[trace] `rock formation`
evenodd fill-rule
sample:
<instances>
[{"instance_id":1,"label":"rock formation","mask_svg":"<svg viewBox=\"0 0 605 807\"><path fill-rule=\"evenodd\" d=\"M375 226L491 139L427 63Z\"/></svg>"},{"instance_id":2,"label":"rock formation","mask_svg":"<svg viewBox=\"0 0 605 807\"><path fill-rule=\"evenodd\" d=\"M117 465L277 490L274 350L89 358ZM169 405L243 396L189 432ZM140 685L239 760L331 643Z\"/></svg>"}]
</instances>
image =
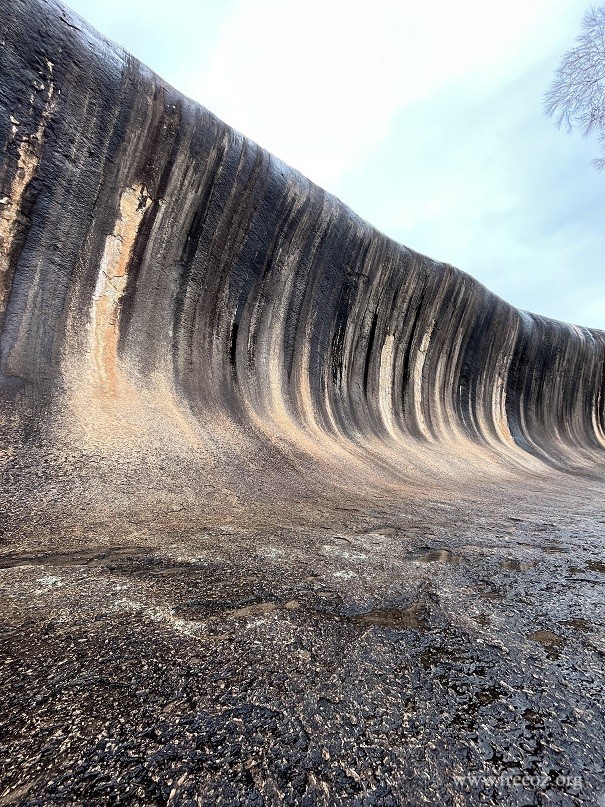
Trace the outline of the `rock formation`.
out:
<instances>
[{"instance_id":1,"label":"rock formation","mask_svg":"<svg viewBox=\"0 0 605 807\"><path fill-rule=\"evenodd\" d=\"M494 750L512 742L515 765L532 756L518 738L487 739L476 712L508 697L503 683L482 688L459 660L492 642L488 664L526 681L536 652L559 656L574 618L593 630L586 591L560 597L558 617L546 600L532 603L510 634L468 616L495 579L515 573L494 598L519 585L527 595L563 571L542 568L539 585L531 570L552 544L574 555L592 593L599 580L605 435L605 333L518 311L462 271L417 254L379 233L337 200L177 91L54 0L0 0L0 356L3 592L14 677L6 677L2 695L15 746L5 748L7 789L0 803L63 804L69 796L90 803L244 803L415 804L455 793L473 803L468 787L451 779L477 763L488 739ZM135 668L140 658L163 666L172 703L162 747L185 729L205 733L199 758L176 751L167 763L141 739L167 707L145 670ZM451 707L441 671L464 680L465 718L436 732L431 714L402 717L414 687L438 711ZM125 702L107 707L98 663L112 634L125 665ZM28 694L15 684L33 652L40 653L34 726L23 715ZM597 788L588 750L604 740L596 724L584 724L583 792ZM588 690L558 669L541 698L565 691L579 708ZM88 694L76 689L61 718L61 653ZM77 733L76 702L84 710L78 752L50 732L58 720ZM129 767L123 710L132 710L141 770ZM519 683L514 706L526 717L541 710ZM550 735L567 742L561 714L547 704ZM313 670L309 683L280 666L287 655ZM187 696L179 668L210 690ZM237 658L253 677L236 693ZM597 637L581 656L593 674ZM117 687L120 666L109 659L107 678ZM278 696L273 679L254 685L270 672L285 682ZM45 648L52 648L58 666L44 667ZM289 759L283 777L272 748ZM47 746L55 762L39 767ZM502 654L528 653L523 664ZM562 771L572 757L548 763ZM465 762L451 749L471 748ZM63 570L41 576L40 566ZM219 753L211 737L224 736Z\"/></svg>"}]
</instances>

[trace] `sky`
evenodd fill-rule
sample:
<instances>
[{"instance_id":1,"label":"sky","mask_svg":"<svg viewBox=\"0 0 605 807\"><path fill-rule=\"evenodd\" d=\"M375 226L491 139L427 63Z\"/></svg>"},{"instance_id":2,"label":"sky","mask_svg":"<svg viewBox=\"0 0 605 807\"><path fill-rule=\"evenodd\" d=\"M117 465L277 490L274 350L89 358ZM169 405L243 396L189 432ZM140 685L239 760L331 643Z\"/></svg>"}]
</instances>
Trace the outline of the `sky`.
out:
<instances>
[{"instance_id":1,"label":"sky","mask_svg":"<svg viewBox=\"0 0 605 807\"><path fill-rule=\"evenodd\" d=\"M188 0L69 0L68 5L108 38L120 44L180 90L335 195L388 236L420 252L463 269L517 307L576 324L605 329L605 229L602 219L605 177L590 165L599 150L596 141L559 130L543 113L542 101L562 54L573 45L588 3L583 0L513 0L499 6L482 0L375 0L369 4L348 0Z\"/></svg>"}]
</instances>

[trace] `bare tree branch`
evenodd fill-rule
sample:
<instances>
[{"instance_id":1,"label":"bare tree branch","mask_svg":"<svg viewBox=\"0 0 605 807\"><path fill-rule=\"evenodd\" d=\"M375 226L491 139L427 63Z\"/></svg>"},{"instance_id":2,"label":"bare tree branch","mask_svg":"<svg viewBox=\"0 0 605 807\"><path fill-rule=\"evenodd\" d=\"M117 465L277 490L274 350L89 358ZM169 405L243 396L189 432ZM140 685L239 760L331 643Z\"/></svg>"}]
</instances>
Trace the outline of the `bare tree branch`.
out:
<instances>
[{"instance_id":1,"label":"bare tree branch","mask_svg":"<svg viewBox=\"0 0 605 807\"><path fill-rule=\"evenodd\" d=\"M601 155L592 162L599 171L605 169L605 7L592 7L584 16L581 33L576 40L576 45L563 56L550 87L544 97L544 110L547 116L553 118L557 126L564 128L569 132L577 127L585 137L593 132L597 132Z\"/></svg>"}]
</instances>

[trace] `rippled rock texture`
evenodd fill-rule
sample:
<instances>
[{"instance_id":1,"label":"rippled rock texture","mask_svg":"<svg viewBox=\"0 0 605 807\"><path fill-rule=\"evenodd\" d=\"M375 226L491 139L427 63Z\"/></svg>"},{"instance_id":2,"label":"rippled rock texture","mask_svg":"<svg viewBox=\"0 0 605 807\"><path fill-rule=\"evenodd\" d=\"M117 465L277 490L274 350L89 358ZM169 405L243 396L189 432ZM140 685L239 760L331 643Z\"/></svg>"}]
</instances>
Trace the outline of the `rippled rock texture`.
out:
<instances>
[{"instance_id":1,"label":"rippled rock texture","mask_svg":"<svg viewBox=\"0 0 605 807\"><path fill-rule=\"evenodd\" d=\"M603 783L603 494L605 434L605 334L518 311L461 271L413 252L382 235L337 200L172 88L53 0L0 0L0 423L2 468L0 572L3 660L0 804L579 804L599 803ZM524 783L471 781L476 774L534 776Z\"/></svg>"}]
</instances>

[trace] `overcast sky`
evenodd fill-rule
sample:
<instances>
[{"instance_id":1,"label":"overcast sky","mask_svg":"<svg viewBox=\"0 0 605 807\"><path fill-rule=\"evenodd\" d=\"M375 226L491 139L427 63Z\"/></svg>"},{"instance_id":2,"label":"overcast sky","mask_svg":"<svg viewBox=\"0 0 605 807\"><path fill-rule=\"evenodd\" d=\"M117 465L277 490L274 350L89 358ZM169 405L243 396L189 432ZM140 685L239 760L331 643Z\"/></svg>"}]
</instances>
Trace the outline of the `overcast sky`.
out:
<instances>
[{"instance_id":1,"label":"overcast sky","mask_svg":"<svg viewBox=\"0 0 605 807\"><path fill-rule=\"evenodd\" d=\"M603 219L605 176L591 166L597 143L558 130L542 114L542 98L561 56L573 43L588 3L583 0L513 0L499 6L482 0L374 0L368 3L346 0L212 0L70 0L69 5L107 37L119 43L179 89L333 193L386 234L416 250L464 269L515 306L583 325L605 328L605 229Z\"/></svg>"}]
</instances>

